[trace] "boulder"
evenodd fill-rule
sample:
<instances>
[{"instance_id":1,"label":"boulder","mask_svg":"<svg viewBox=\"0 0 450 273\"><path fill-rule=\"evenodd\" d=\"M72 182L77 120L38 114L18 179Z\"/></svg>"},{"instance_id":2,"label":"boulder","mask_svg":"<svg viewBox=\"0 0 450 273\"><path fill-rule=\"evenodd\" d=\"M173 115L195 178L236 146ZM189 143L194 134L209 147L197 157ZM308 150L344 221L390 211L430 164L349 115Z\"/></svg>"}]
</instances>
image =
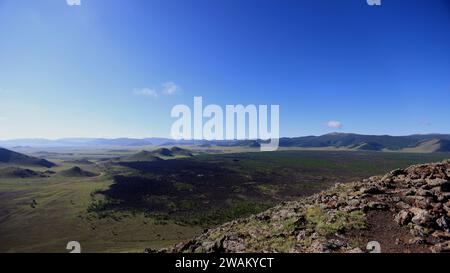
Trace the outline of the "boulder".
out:
<instances>
[{"instance_id":1,"label":"boulder","mask_svg":"<svg viewBox=\"0 0 450 273\"><path fill-rule=\"evenodd\" d=\"M436 224L440 227L439 228L445 231L450 232L450 217L449 217L445 215L436 220Z\"/></svg>"},{"instance_id":2,"label":"boulder","mask_svg":"<svg viewBox=\"0 0 450 273\"><path fill-rule=\"evenodd\" d=\"M430 226L433 222L433 218L430 213L426 210L417 208L413 208L411 211L414 215L411 220L414 224L425 227Z\"/></svg>"},{"instance_id":3,"label":"boulder","mask_svg":"<svg viewBox=\"0 0 450 273\"><path fill-rule=\"evenodd\" d=\"M431 247L431 251L434 253L449 253L450 251L450 241L447 241L447 242L436 244L435 246Z\"/></svg>"},{"instance_id":4,"label":"boulder","mask_svg":"<svg viewBox=\"0 0 450 273\"><path fill-rule=\"evenodd\" d=\"M402 210L396 215L394 219L398 224L402 226L406 225L410 222L413 217L412 213L406 210Z\"/></svg>"},{"instance_id":5,"label":"boulder","mask_svg":"<svg viewBox=\"0 0 450 273\"><path fill-rule=\"evenodd\" d=\"M386 203L378 202L371 201L373 202L369 202L367 206L368 206L369 209L374 210L387 210L389 207Z\"/></svg>"},{"instance_id":6,"label":"boulder","mask_svg":"<svg viewBox=\"0 0 450 273\"><path fill-rule=\"evenodd\" d=\"M442 186L450 184L450 181L446 180L447 179L443 179L437 178L439 179L427 180L427 184L431 187L433 188L436 187L442 187Z\"/></svg>"}]
</instances>

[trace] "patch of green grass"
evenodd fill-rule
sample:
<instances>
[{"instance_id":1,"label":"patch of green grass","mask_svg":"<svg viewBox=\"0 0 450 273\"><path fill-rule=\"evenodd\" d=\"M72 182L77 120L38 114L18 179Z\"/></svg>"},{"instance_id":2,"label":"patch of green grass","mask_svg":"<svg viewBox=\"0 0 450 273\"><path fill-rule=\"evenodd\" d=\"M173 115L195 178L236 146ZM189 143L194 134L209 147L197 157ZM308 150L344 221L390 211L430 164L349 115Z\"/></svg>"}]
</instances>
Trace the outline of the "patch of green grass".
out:
<instances>
[{"instance_id":1,"label":"patch of green grass","mask_svg":"<svg viewBox=\"0 0 450 273\"><path fill-rule=\"evenodd\" d=\"M209 239L213 241L218 239L222 236L222 232L218 231L216 231L212 232L209 236Z\"/></svg>"},{"instance_id":2,"label":"patch of green grass","mask_svg":"<svg viewBox=\"0 0 450 273\"><path fill-rule=\"evenodd\" d=\"M291 253L296 244L296 238L293 236L289 236L287 237L271 237L270 239L264 240L253 241L248 245L248 249L252 252L258 253L262 251L263 250L270 250L270 252L281 253Z\"/></svg>"},{"instance_id":3,"label":"patch of green grass","mask_svg":"<svg viewBox=\"0 0 450 273\"><path fill-rule=\"evenodd\" d=\"M258 190L263 193L266 194L270 195L275 194L277 193L278 189L277 185L267 184L261 184L257 186Z\"/></svg>"},{"instance_id":4,"label":"patch of green grass","mask_svg":"<svg viewBox=\"0 0 450 273\"><path fill-rule=\"evenodd\" d=\"M188 225L201 226L207 227L209 226L221 224L228 221L238 218L247 216L259 213L267 209L272 206L272 204L255 202L247 201L238 201L231 204L231 206L223 208L215 208L205 211L201 211L191 212L188 217L184 216L178 216L176 221L180 221Z\"/></svg>"},{"instance_id":5,"label":"patch of green grass","mask_svg":"<svg viewBox=\"0 0 450 273\"><path fill-rule=\"evenodd\" d=\"M286 233L291 233L297 228L297 224L298 218L294 217L294 218L289 219L284 222L282 228L282 230Z\"/></svg>"},{"instance_id":6,"label":"patch of green grass","mask_svg":"<svg viewBox=\"0 0 450 273\"><path fill-rule=\"evenodd\" d=\"M314 230L319 234L323 236L327 236L331 235L348 230L359 229L363 229L367 227L364 213L361 211L355 211L348 213L349 212L338 211L334 213L329 213L321 208L317 206L308 209L306 213L306 218L308 227Z\"/></svg>"},{"instance_id":7,"label":"patch of green grass","mask_svg":"<svg viewBox=\"0 0 450 273\"><path fill-rule=\"evenodd\" d=\"M90 198L95 198L95 196L100 194L102 193L104 189L98 188L91 192L90 196L92 197Z\"/></svg>"},{"instance_id":8,"label":"patch of green grass","mask_svg":"<svg viewBox=\"0 0 450 273\"><path fill-rule=\"evenodd\" d=\"M111 203L105 200L95 200L88 206L87 211L89 213L105 211L108 207L110 204Z\"/></svg>"},{"instance_id":9,"label":"patch of green grass","mask_svg":"<svg viewBox=\"0 0 450 273\"><path fill-rule=\"evenodd\" d=\"M194 187L192 184L187 183L177 182L178 183L174 183L174 185L178 191L193 191Z\"/></svg>"},{"instance_id":10,"label":"patch of green grass","mask_svg":"<svg viewBox=\"0 0 450 273\"><path fill-rule=\"evenodd\" d=\"M192 200L181 200L179 204L179 208L182 210L191 210L199 208L200 204L196 204L198 203Z\"/></svg>"}]
</instances>

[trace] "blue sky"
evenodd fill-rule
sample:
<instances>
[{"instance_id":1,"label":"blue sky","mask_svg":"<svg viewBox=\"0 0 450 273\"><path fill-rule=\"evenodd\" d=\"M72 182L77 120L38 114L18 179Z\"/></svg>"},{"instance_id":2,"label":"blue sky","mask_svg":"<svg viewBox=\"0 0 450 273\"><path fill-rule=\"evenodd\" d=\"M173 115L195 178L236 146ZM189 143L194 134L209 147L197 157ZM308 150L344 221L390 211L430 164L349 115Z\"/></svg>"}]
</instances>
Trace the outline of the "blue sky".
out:
<instances>
[{"instance_id":1,"label":"blue sky","mask_svg":"<svg viewBox=\"0 0 450 273\"><path fill-rule=\"evenodd\" d=\"M382 7L368 6L365 0L277 0L81 0L81 6L68 6L65 0L0 0L0 138L123 137L169 136L173 120L169 113L173 106L180 103L192 105L194 96L202 96L205 104L280 104L280 132L282 136L318 135L338 131L372 134L402 135L420 133L450 133L450 3L445 0L382 0ZM327 127L329 121L341 122L342 129Z\"/></svg>"}]
</instances>

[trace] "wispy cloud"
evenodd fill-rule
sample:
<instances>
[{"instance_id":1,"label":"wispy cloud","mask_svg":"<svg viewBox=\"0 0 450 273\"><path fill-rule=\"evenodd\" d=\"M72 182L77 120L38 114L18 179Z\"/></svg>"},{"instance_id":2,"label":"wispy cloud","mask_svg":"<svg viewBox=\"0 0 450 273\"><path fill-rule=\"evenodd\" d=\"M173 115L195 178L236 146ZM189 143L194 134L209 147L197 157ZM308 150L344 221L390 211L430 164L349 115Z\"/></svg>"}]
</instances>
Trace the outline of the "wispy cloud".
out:
<instances>
[{"instance_id":1,"label":"wispy cloud","mask_svg":"<svg viewBox=\"0 0 450 273\"><path fill-rule=\"evenodd\" d=\"M132 94L139 96L143 96L155 98L155 99L159 97L160 93L161 95L170 96L182 93L181 92L181 89L176 83L172 82L166 82L161 85L161 88L150 88L146 87L146 88L135 89Z\"/></svg>"},{"instance_id":2,"label":"wispy cloud","mask_svg":"<svg viewBox=\"0 0 450 273\"><path fill-rule=\"evenodd\" d=\"M176 84L173 82L167 82L162 85L163 87L162 93L165 95L172 95L179 94L181 92L181 88Z\"/></svg>"},{"instance_id":3,"label":"wispy cloud","mask_svg":"<svg viewBox=\"0 0 450 273\"><path fill-rule=\"evenodd\" d=\"M7 119L7 117L1 116L0 117L0 122L6 121Z\"/></svg>"},{"instance_id":4,"label":"wispy cloud","mask_svg":"<svg viewBox=\"0 0 450 273\"><path fill-rule=\"evenodd\" d=\"M429 127L433 124L429 121L427 120L420 120L419 123L420 126L425 127Z\"/></svg>"},{"instance_id":5,"label":"wispy cloud","mask_svg":"<svg viewBox=\"0 0 450 273\"><path fill-rule=\"evenodd\" d=\"M151 97L156 99L157 97L158 99L158 93L155 89L147 88L143 88L139 89L135 89L133 93L135 95L140 96Z\"/></svg>"},{"instance_id":6,"label":"wispy cloud","mask_svg":"<svg viewBox=\"0 0 450 273\"><path fill-rule=\"evenodd\" d=\"M342 129L343 125L340 121L336 121L332 120L327 122L327 127L334 129Z\"/></svg>"},{"instance_id":7,"label":"wispy cloud","mask_svg":"<svg viewBox=\"0 0 450 273\"><path fill-rule=\"evenodd\" d=\"M67 5L72 6L81 6L81 0L66 0Z\"/></svg>"}]
</instances>

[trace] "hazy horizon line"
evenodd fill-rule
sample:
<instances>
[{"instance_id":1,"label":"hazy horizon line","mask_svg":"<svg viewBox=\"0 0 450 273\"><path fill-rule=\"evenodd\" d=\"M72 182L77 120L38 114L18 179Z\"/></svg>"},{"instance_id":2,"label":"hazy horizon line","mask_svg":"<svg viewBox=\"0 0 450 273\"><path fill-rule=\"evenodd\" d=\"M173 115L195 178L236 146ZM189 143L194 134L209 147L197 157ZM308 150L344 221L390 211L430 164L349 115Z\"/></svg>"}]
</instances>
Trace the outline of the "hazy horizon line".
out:
<instances>
[{"instance_id":1,"label":"hazy horizon line","mask_svg":"<svg viewBox=\"0 0 450 273\"><path fill-rule=\"evenodd\" d=\"M72 140L76 140L103 139L107 140L128 139L142 140L147 139L164 139L176 141L226 141L249 140L262 140L260 139L248 139L250 138L242 139L227 139L217 140L195 139L186 139L176 140L170 137L157 136L135 137L131 137L124 136L120 137L60 137L56 138L40 137L28 137L12 138L4 139L0 138L0 142L10 141L27 140L44 140L51 141ZM329 133L316 135L312 134L308 135L286 136L281 136L280 139L285 138L313 137L317 137L336 134L345 135L345 134L352 135L375 136L405 137L409 136L422 135L450 135L450 132L446 133L417 133L401 135L387 134L366 134L362 133L342 132L331 132Z\"/></svg>"}]
</instances>

